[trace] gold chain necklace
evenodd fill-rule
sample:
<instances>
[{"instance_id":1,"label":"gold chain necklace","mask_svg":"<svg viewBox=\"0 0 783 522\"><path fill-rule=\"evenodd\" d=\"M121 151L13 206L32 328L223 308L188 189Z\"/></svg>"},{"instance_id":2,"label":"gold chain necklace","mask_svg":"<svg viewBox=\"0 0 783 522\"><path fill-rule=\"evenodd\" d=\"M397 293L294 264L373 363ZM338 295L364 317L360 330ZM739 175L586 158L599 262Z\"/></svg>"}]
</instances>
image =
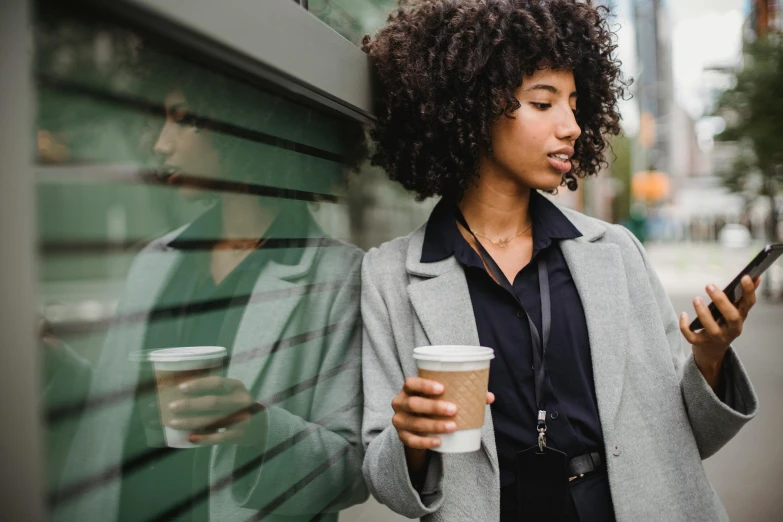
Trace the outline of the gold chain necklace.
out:
<instances>
[{"instance_id":1,"label":"gold chain necklace","mask_svg":"<svg viewBox=\"0 0 783 522\"><path fill-rule=\"evenodd\" d=\"M479 233L474 231L474 234L479 237L483 238L489 241L493 244L500 248L506 248L509 243L523 234L532 228L532 222L527 228L513 237L496 241L495 241L490 238Z\"/></svg>"}]
</instances>

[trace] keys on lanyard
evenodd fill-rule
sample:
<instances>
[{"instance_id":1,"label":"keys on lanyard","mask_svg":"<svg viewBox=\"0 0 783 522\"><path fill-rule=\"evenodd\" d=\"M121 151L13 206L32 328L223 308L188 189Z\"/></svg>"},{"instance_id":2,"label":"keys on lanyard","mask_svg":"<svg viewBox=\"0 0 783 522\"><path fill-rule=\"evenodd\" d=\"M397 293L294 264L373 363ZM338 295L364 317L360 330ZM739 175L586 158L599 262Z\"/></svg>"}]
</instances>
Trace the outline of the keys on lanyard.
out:
<instances>
[{"instance_id":1,"label":"keys on lanyard","mask_svg":"<svg viewBox=\"0 0 783 522\"><path fill-rule=\"evenodd\" d=\"M567 477L567 457L565 453L547 445L546 434L546 410L544 390L546 383L546 351L551 329L551 304L547 263L543 256L539 256L538 267L542 320L542 332L539 331L503 272L472 231L459 210L455 205L455 215L459 223L473 236L482 259L497 283L510 293L525 312L528 320L531 334L536 404L538 411L536 427L537 437L537 444L517 454L517 512L519 520L545 520L555 522L567 520L569 496L569 489Z\"/></svg>"}]
</instances>

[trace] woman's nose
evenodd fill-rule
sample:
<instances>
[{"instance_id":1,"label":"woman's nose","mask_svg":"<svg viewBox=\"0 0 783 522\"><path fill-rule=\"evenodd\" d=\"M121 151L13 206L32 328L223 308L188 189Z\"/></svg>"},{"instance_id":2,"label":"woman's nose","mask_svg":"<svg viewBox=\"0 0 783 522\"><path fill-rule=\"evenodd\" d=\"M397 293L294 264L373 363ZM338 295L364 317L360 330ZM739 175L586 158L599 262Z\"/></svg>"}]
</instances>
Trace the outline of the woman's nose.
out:
<instances>
[{"instance_id":1,"label":"woman's nose","mask_svg":"<svg viewBox=\"0 0 783 522\"><path fill-rule=\"evenodd\" d=\"M167 121L163 126L155 143L153 149L154 154L164 159L170 156L174 151L174 142L172 125Z\"/></svg>"},{"instance_id":2,"label":"woman's nose","mask_svg":"<svg viewBox=\"0 0 783 522\"><path fill-rule=\"evenodd\" d=\"M557 135L558 139L568 140L574 142L581 134L581 129L576 120L576 117L573 111L569 108L563 110L564 115L563 119L560 123L557 130Z\"/></svg>"}]
</instances>

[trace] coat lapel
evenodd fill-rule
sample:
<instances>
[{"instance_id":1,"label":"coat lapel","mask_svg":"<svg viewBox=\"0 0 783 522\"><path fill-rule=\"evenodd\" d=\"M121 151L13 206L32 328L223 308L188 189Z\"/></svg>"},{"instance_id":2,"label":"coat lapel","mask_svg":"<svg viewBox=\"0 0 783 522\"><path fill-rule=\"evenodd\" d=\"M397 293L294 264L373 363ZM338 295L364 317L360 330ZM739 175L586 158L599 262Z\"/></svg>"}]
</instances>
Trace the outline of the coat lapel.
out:
<instances>
[{"instance_id":1,"label":"coat lapel","mask_svg":"<svg viewBox=\"0 0 783 522\"><path fill-rule=\"evenodd\" d=\"M475 319L464 273L458 266L454 269L432 278L424 280L408 285L408 293L412 304L430 342L434 345L449 344L478 345L479 341Z\"/></svg>"},{"instance_id":2,"label":"coat lapel","mask_svg":"<svg viewBox=\"0 0 783 522\"><path fill-rule=\"evenodd\" d=\"M235 339L227 371L227 377L242 381L250 391L254 388L271 353L279 346L285 329L301 297L297 299L297 283L280 277L279 273L280 265L271 264L266 267L254 286L250 300L243 313ZM275 298L274 294L286 297Z\"/></svg>"},{"instance_id":3,"label":"coat lapel","mask_svg":"<svg viewBox=\"0 0 783 522\"><path fill-rule=\"evenodd\" d=\"M431 345L479 345L479 338L466 278L461 267L454 257L436 263L421 263L420 258L424 232L422 227L412 236L406 265L409 273L423 278L414 280L407 288L410 301ZM488 406L485 410L485 421L482 430L482 446L497 472L498 464L491 410Z\"/></svg>"},{"instance_id":4,"label":"coat lapel","mask_svg":"<svg viewBox=\"0 0 783 522\"><path fill-rule=\"evenodd\" d=\"M304 333L304 331L288 332L287 327L291 322L297 307L306 298L305 294L308 281L305 276L312 270L318 249L330 247L309 246L305 248L298 264L294 265L287 265L270 261L263 269L253 288L250 300L244 310L235 339L227 371L227 377L242 381L252 394L262 376L270 355L285 342L284 336ZM266 388L274 388L275 376L270 376L270 381L264 383ZM308 321L301 321L302 328L307 329ZM279 375L279 379L287 383L286 375ZM319 237L314 230L310 237Z\"/></svg>"},{"instance_id":5,"label":"coat lapel","mask_svg":"<svg viewBox=\"0 0 783 522\"><path fill-rule=\"evenodd\" d=\"M575 240L566 240L561 243L561 248L581 299L585 314L590 344L596 394L603 429L605 433L613 427L623 390L626 355L626 348L629 344L629 334L622 328L627 322L629 303L620 249L616 244L592 243L583 237Z\"/></svg>"}]
</instances>

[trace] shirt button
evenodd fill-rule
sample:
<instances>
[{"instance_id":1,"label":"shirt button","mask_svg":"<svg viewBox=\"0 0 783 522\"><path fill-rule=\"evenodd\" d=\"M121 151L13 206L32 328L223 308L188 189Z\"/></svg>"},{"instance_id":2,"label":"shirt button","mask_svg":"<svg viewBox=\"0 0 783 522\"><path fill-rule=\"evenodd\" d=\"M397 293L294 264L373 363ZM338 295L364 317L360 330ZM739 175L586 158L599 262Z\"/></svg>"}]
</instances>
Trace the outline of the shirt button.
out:
<instances>
[{"instance_id":1,"label":"shirt button","mask_svg":"<svg viewBox=\"0 0 783 522\"><path fill-rule=\"evenodd\" d=\"M524 312L522 310L518 310L516 314L518 318L522 318L524 316Z\"/></svg>"},{"instance_id":2,"label":"shirt button","mask_svg":"<svg viewBox=\"0 0 783 522\"><path fill-rule=\"evenodd\" d=\"M621 449L619 444L615 444L613 448L613 452L612 452L614 456L619 456L621 452Z\"/></svg>"},{"instance_id":3,"label":"shirt button","mask_svg":"<svg viewBox=\"0 0 783 522\"><path fill-rule=\"evenodd\" d=\"M555 411L550 414L550 418L553 420L555 420L557 419L559 415L557 411Z\"/></svg>"}]
</instances>

